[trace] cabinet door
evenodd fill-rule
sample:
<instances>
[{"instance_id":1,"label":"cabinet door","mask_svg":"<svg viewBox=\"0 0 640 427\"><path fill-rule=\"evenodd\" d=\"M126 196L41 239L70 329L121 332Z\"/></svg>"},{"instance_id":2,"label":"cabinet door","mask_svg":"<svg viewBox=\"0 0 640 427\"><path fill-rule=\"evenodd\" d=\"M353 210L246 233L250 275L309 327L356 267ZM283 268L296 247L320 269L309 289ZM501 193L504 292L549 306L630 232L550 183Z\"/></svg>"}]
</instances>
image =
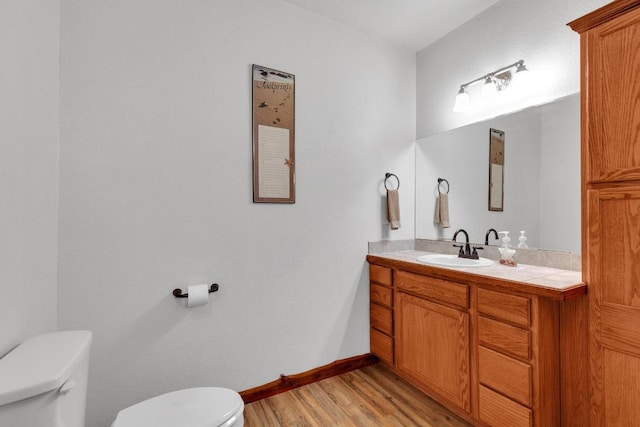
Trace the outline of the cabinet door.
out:
<instances>
[{"instance_id":1,"label":"cabinet door","mask_svg":"<svg viewBox=\"0 0 640 427\"><path fill-rule=\"evenodd\" d=\"M587 182L607 182L640 179L640 109L637 104L640 96L640 7L591 30L583 35L583 53L587 53L583 73L586 77L585 108L586 115L582 117L586 122L583 128L584 136L583 154L585 158L583 165L583 174Z\"/></svg>"},{"instance_id":2,"label":"cabinet door","mask_svg":"<svg viewBox=\"0 0 640 427\"><path fill-rule=\"evenodd\" d=\"M591 426L609 426L636 425L640 419L640 310L640 185L612 189L590 190L588 194L588 210L589 220L586 246L588 250L587 269L585 278L589 285L590 311L591 404Z\"/></svg>"},{"instance_id":3,"label":"cabinet door","mask_svg":"<svg viewBox=\"0 0 640 427\"><path fill-rule=\"evenodd\" d=\"M470 412L469 385L469 317L468 313L399 292L396 309L396 365L399 370L465 410Z\"/></svg>"}]
</instances>

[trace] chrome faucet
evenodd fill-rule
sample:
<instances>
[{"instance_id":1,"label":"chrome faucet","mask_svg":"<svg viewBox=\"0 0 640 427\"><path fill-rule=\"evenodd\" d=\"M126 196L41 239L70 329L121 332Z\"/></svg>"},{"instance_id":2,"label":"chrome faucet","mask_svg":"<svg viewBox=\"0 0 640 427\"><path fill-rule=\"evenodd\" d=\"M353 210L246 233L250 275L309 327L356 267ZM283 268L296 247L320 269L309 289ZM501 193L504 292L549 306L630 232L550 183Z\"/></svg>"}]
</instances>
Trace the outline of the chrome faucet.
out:
<instances>
[{"instance_id":1,"label":"chrome faucet","mask_svg":"<svg viewBox=\"0 0 640 427\"><path fill-rule=\"evenodd\" d=\"M484 241L485 246L489 245L489 238L491 233L493 232L494 235L496 240L500 239L496 230L492 228L491 228L486 232L485 237L485 243Z\"/></svg>"},{"instance_id":2,"label":"chrome faucet","mask_svg":"<svg viewBox=\"0 0 640 427\"><path fill-rule=\"evenodd\" d=\"M479 259L479 256L477 252L478 249L483 249L482 247L478 247L474 246L472 253L471 248L469 241L469 236L467 232L463 229L459 229L454 233L452 241L457 243L457 236L459 233L463 233L465 237L465 242L464 246L462 245L458 245L454 244L453 246L459 248L458 257L462 258L475 259Z\"/></svg>"}]
</instances>

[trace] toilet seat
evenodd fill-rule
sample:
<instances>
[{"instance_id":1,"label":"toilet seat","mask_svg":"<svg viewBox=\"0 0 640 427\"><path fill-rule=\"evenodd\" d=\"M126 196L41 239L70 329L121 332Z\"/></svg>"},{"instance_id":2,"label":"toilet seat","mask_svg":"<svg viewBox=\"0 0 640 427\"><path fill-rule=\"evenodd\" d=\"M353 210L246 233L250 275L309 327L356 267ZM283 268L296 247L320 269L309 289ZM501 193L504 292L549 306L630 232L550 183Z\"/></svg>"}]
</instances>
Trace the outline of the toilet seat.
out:
<instances>
[{"instance_id":1,"label":"toilet seat","mask_svg":"<svg viewBox=\"0 0 640 427\"><path fill-rule=\"evenodd\" d=\"M111 427L214 427L231 426L243 416L244 403L238 393L229 389L213 387L202 387L179 390L154 397L124 409L119 412Z\"/></svg>"}]
</instances>

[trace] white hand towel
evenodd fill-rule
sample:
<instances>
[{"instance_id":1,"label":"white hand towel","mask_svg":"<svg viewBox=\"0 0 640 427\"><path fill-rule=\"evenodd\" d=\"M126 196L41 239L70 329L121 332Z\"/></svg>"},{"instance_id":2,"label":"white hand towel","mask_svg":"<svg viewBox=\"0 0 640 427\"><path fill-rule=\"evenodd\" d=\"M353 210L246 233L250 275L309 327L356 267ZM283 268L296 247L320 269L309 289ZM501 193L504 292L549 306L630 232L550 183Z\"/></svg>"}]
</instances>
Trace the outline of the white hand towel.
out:
<instances>
[{"instance_id":1,"label":"white hand towel","mask_svg":"<svg viewBox=\"0 0 640 427\"><path fill-rule=\"evenodd\" d=\"M444 193L439 193L436 202L434 218L434 222L439 225L443 228L447 228L451 227L449 219L448 194Z\"/></svg>"},{"instance_id":2,"label":"white hand towel","mask_svg":"<svg viewBox=\"0 0 640 427\"><path fill-rule=\"evenodd\" d=\"M398 190L387 190L387 213L388 221L391 227L391 229L395 230L401 227L400 217L399 202L399 195Z\"/></svg>"}]
</instances>

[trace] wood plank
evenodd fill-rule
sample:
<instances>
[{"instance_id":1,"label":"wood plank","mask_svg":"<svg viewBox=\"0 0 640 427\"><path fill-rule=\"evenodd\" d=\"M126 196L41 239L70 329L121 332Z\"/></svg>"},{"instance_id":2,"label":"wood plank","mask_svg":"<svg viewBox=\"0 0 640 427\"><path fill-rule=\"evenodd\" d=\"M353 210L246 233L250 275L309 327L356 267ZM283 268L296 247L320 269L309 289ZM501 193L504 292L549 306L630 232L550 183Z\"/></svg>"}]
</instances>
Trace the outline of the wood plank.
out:
<instances>
[{"instance_id":1,"label":"wood plank","mask_svg":"<svg viewBox=\"0 0 640 427\"><path fill-rule=\"evenodd\" d=\"M517 327L479 315L478 320L478 331L480 343L486 346L528 361L530 358L530 331Z\"/></svg>"},{"instance_id":2,"label":"wood plank","mask_svg":"<svg viewBox=\"0 0 640 427\"><path fill-rule=\"evenodd\" d=\"M321 426L329 425L333 422L339 423L348 419L348 414L344 412L324 390L320 385L320 382L316 382L285 393L295 393L304 406L312 409L308 411L311 418ZM276 406L273 398L268 398L261 401L266 403L269 406Z\"/></svg>"},{"instance_id":3,"label":"wood plank","mask_svg":"<svg viewBox=\"0 0 640 427\"><path fill-rule=\"evenodd\" d=\"M330 378L287 392L245 405L245 427L322 426L390 426L459 427L470 426L397 376L381 364L377 364Z\"/></svg>"},{"instance_id":4,"label":"wood plank","mask_svg":"<svg viewBox=\"0 0 640 427\"><path fill-rule=\"evenodd\" d=\"M272 397L275 409L273 412L277 421L278 425L284 426L305 425L310 425L304 421L304 420L309 418L308 407L306 406L299 405L292 393L282 393Z\"/></svg>"},{"instance_id":5,"label":"wood plank","mask_svg":"<svg viewBox=\"0 0 640 427\"><path fill-rule=\"evenodd\" d=\"M309 424L307 425L322 427L333 420L346 418L345 414L336 410L334 407L323 405L322 395L319 391L318 382L283 393L286 394L291 394L295 397L297 406L302 406L306 409L302 411L305 415L305 421L304 425ZM267 398L259 402L268 402ZM312 402L315 404L308 404ZM253 406L251 404L247 406Z\"/></svg>"},{"instance_id":6,"label":"wood plank","mask_svg":"<svg viewBox=\"0 0 640 427\"><path fill-rule=\"evenodd\" d=\"M411 422L389 424L394 426L398 425L409 426L425 425L444 426L456 426L462 424L466 424L435 401L398 376L387 367L379 365L373 365L354 372L355 375L361 375L365 377L385 400L392 402L395 408L392 418L407 419Z\"/></svg>"},{"instance_id":7,"label":"wood plank","mask_svg":"<svg viewBox=\"0 0 640 427\"><path fill-rule=\"evenodd\" d=\"M356 396L348 392L340 382L339 378L336 378L332 381L322 381L317 383L322 392L328 396L333 405L340 409L346 415L346 419L350 419L359 413L364 413L370 418L376 418L371 412L370 408L363 406L359 396Z\"/></svg>"},{"instance_id":8,"label":"wood plank","mask_svg":"<svg viewBox=\"0 0 640 427\"><path fill-rule=\"evenodd\" d=\"M271 402L261 400L245 406L244 412L245 424L248 427L251 425L258 426L279 426L275 411L271 409ZM259 420L259 422L248 422L245 420Z\"/></svg>"},{"instance_id":9,"label":"wood plank","mask_svg":"<svg viewBox=\"0 0 640 427\"><path fill-rule=\"evenodd\" d=\"M588 300L587 296L560 304L560 361L561 397L561 425L566 426L574 425L579 426L589 426L589 403L588 370Z\"/></svg>"},{"instance_id":10,"label":"wood plank","mask_svg":"<svg viewBox=\"0 0 640 427\"><path fill-rule=\"evenodd\" d=\"M533 374L533 397L532 408L534 415L534 427L540 427L559 426L561 421L560 412L560 405L561 399L560 392L559 321L559 302L534 296L531 300L532 304L532 358L531 362Z\"/></svg>"},{"instance_id":11,"label":"wood plank","mask_svg":"<svg viewBox=\"0 0 640 427\"><path fill-rule=\"evenodd\" d=\"M479 358L478 353L480 345L478 330L478 323L479 315L477 311L477 299L478 287L472 285L470 288L470 308L469 312L470 334L470 377L471 411L470 415L472 420L477 420L479 415L478 413L479 407L479 389L478 360Z\"/></svg>"}]
</instances>

